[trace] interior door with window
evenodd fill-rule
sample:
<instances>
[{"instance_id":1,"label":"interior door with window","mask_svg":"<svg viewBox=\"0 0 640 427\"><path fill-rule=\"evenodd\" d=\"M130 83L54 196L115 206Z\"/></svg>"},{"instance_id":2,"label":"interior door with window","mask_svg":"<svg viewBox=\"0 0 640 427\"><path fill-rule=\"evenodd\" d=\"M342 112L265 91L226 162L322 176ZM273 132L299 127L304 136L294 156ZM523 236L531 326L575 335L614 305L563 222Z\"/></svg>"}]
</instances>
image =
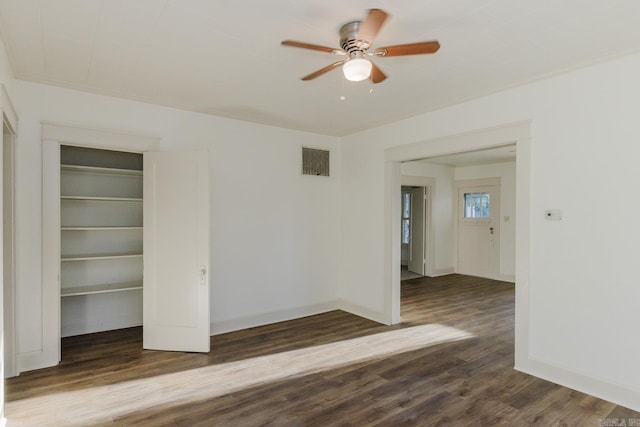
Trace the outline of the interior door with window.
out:
<instances>
[{"instance_id":1,"label":"interior door with window","mask_svg":"<svg viewBox=\"0 0 640 427\"><path fill-rule=\"evenodd\" d=\"M209 272L209 193L208 154L204 152L145 152L144 158L144 240L143 347L147 349L177 351L209 352L210 348Z\"/></svg>"},{"instance_id":2,"label":"interior door with window","mask_svg":"<svg viewBox=\"0 0 640 427\"><path fill-rule=\"evenodd\" d=\"M491 278L495 277L499 271L499 186L483 186L481 187L460 187L458 193L458 249L457 272L461 274Z\"/></svg>"}]
</instances>

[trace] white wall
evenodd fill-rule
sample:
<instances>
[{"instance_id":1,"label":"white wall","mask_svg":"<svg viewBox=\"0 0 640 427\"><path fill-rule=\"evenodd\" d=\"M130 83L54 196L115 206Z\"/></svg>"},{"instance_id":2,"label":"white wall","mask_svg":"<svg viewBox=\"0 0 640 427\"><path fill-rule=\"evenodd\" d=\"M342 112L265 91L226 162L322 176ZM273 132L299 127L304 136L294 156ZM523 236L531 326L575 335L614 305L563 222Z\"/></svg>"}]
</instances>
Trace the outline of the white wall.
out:
<instances>
[{"instance_id":1,"label":"white wall","mask_svg":"<svg viewBox=\"0 0 640 427\"><path fill-rule=\"evenodd\" d=\"M488 178L494 178L498 177L501 179L500 190L500 212L499 216L500 226L500 275L503 280L513 280L515 277L515 229L516 219L515 215L516 203L516 190L515 186L516 182L516 167L515 162L507 162L503 163L461 167L456 167L454 173L456 181L460 180L464 180Z\"/></svg>"},{"instance_id":2,"label":"white wall","mask_svg":"<svg viewBox=\"0 0 640 427\"><path fill-rule=\"evenodd\" d=\"M421 161L402 163L401 168L401 174L407 176L415 176L430 177L435 179L435 186L432 190L431 199L432 208L431 229L433 233L429 238L433 240L432 246L434 253L434 261L433 276L454 273L454 222L455 218L454 211L454 167L450 166L428 163Z\"/></svg>"},{"instance_id":3,"label":"white wall","mask_svg":"<svg viewBox=\"0 0 640 427\"><path fill-rule=\"evenodd\" d=\"M640 208L640 201L634 197L640 180L637 108L640 97L640 54L636 54L451 107L352 135L342 140L342 252L351 255L348 263L341 263L342 296L360 307L360 313L385 320L385 205L385 149L525 120L533 121L531 165L531 245L529 354L516 363L537 375L640 409L640 372L637 368L637 356L640 352L637 327L640 322L640 312L634 305L640 298L637 270L637 243L640 239L635 212ZM545 221L543 211L549 208L563 209L563 221Z\"/></svg>"},{"instance_id":4,"label":"white wall","mask_svg":"<svg viewBox=\"0 0 640 427\"><path fill-rule=\"evenodd\" d=\"M42 344L41 289L42 177L41 121L157 136L164 150L208 149L210 153L211 189L211 269L211 317L213 333L272 322L337 308L339 225L339 193L340 155L337 138L322 136L211 116L20 81L15 81L15 106L20 117L17 169L18 178L17 201L19 260L19 338L21 355L37 355L30 368L35 367ZM301 145L331 149L331 177L310 177L301 175Z\"/></svg>"}]
</instances>

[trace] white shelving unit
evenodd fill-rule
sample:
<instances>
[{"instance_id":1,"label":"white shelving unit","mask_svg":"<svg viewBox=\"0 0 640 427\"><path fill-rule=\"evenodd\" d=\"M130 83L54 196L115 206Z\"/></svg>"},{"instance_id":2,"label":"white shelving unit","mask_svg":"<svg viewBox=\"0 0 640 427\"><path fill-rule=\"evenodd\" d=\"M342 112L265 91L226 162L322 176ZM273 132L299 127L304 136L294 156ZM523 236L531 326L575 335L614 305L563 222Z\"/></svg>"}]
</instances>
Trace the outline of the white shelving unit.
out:
<instances>
[{"instance_id":1,"label":"white shelving unit","mask_svg":"<svg viewBox=\"0 0 640 427\"><path fill-rule=\"evenodd\" d=\"M73 196L61 196L61 200L73 200L96 201L105 201L110 202L108 201L115 202L117 201L122 202L141 202L144 200L141 198L126 198L120 197L122 198L112 197L103 197Z\"/></svg>"},{"instance_id":2,"label":"white shelving unit","mask_svg":"<svg viewBox=\"0 0 640 427\"><path fill-rule=\"evenodd\" d=\"M144 256L141 253L116 253L112 254L84 254L68 255L61 257L61 262L98 260L109 259L135 258Z\"/></svg>"},{"instance_id":3,"label":"white shelving unit","mask_svg":"<svg viewBox=\"0 0 640 427\"><path fill-rule=\"evenodd\" d=\"M125 230L142 230L143 226L112 226L98 227L94 226L86 227L78 227L69 226L65 227L61 227L61 231L102 231Z\"/></svg>"},{"instance_id":4,"label":"white shelving unit","mask_svg":"<svg viewBox=\"0 0 640 427\"><path fill-rule=\"evenodd\" d=\"M80 165L69 165L61 164L61 172L78 172L99 173L103 173L113 175L127 175L142 176L144 171L135 169L112 168L92 166Z\"/></svg>"},{"instance_id":5,"label":"white shelving unit","mask_svg":"<svg viewBox=\"0 0 640 427\"><path fill-rule=\"evenodd\" d=\"M80 296L85 295L100 294L104 293L125 291L138 290L142 290L142 281L138 282L131 282L111 284L98 285L82 286L66 288L61 295L63 297Z\"/></svg>"},{"instance_id":6,"label":"white shelving unit","mask_svg":"<svg viewBox=\"0 0 640 427\"><path fill-rule=\"evenodd\" d=\"M60 184L60 200L61 246L60 255L61 337L141 325L142 321L142 256L142 227L143 185L142 158L140 154L93 149L62 145L61 149Z\"/></svg>"}]
</instances>

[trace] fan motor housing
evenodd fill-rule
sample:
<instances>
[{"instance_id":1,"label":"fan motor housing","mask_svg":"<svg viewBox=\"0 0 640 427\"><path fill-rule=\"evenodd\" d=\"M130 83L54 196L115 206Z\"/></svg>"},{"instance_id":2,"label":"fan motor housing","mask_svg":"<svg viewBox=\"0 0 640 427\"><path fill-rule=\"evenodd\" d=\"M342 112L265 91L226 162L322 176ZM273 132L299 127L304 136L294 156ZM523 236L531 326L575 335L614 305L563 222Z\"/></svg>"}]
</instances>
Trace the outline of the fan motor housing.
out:
<instances>
[{"instance_id":1,"label":"fan motor housing","mask_svg":"<svg viewBox=\"0 0 640 427\"><path fill-rule=\"evenodd\" d=\"M361 40L357 38L359 27L362 21L353 21L343 25L340 29L340 47L350 56L361 56L370 47L371 43L365 40Z\"/></svg>"}]
</instances>

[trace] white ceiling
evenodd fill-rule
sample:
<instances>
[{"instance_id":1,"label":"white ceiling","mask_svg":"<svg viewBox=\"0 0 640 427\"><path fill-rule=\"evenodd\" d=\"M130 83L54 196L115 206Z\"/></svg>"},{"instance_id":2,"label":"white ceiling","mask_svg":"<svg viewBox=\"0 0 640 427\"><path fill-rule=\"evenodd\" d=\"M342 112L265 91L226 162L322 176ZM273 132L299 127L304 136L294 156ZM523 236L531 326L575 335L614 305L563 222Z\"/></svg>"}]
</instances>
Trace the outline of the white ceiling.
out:
<instances>
[{"instance_id":1,"label":"white ceiling","mask_svg":"<svg viewBox=\"0 0 640 427\"><path fill-rule=\"evenodd\" d=\"M16 78L246 120L331 135L342 135L439 108L570 69L640 50L640 0L349 0L14 0L0 0L0 25ZM373 47L438 39L442 46L438 54L376 59L376 63L390 77L381 84L345 82L339 69L306 83L299 78L335 61L335 55L280 46L280 40L290 39L337 47L339 26L347 21L364 18L368 8L381 8L391 14Z\"/></svg>"}]
</instances>

